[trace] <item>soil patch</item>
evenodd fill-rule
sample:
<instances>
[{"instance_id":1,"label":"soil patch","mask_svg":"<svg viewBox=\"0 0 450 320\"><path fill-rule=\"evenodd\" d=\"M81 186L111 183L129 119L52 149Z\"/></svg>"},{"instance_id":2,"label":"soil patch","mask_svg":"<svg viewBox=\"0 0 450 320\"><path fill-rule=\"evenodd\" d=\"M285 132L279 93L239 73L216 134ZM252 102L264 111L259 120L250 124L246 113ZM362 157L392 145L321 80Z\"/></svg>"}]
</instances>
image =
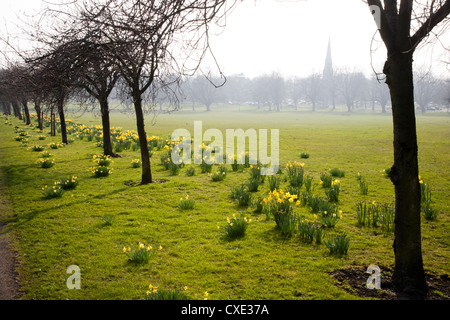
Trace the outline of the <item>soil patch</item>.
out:
<instances>
[{"instance_id":1,"label":"soil patch","mask_svg":"<svg viewBox=\"0 0 450 320\"><path fill-rule=\"evenodd\" d=\"M381 272L381 289L369 289L366 284L370 274L366 273L367 267L357 266L353 266L351 267L335 271L331 275L334 279L337 286L345 290L350 293L361 297L374 298L382 300L397 300L392 281L393 267L380 266ZM450 299L450 277L446 274L440 275L430 274L426 274L426 279L429 289L428 300L446 300Z\"/></svg>"}]
</instances>

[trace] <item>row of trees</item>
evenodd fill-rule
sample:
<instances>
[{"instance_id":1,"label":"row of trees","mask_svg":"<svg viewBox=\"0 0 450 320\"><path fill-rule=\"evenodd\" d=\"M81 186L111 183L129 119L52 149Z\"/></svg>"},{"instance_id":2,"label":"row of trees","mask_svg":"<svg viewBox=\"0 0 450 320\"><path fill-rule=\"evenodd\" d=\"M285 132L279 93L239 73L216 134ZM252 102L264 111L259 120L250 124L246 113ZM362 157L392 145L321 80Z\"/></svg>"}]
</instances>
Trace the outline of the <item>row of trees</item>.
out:
<instances>
[{"instance_id":1,"label":"row of trees","mask_svg":"<svg viewBox=\"0 0 450 320\"><path fill-rule=\"evenodd\" d=\"M132 101L136 117L142 161L142 184L152 183L152 177L147 137L145 129L143 101L155 106L157 100L170 100L174 110L179 106L179 84L183 76L194 73L203 57L210 50L208 38L210 25L220 23L227 13L234 5L234 1L218 0L146 0L100 0L69 1L48 7L37 16L37 22L25 30L34 46L27 52L16 50L12 44L5 40L16 52L19 58L0 73L0 95L3 108L22 118L22 107L28 124L30 122L28 104L33 103L42 129L42 106L53 118L58 114L61 127L62 143L68 143L64 110L68 102L74 99L97 102L103 119L104 154L114 156L110 136L109 109L108 101L114 88L124 100Z\"/></svg>"},{"instance_id":2,"label":"row of trees","mask_svg":"<svg viewBox=\"0 0 450 320\"><path fill-rule=\"evenodd\" d=\"M312 110L327 108L332 111L339 105L344 105L349 112L358 108L370 108L374 112L376 106L381 107L381 112L385 113L390 101L389 89L385 82L379 80L374 76L368 79L362 72L336 72L332 78L332 82L324 80L321 74L313 74L307 77L287 79L276 73L260 76L253 79L248 78L243 75L236 75L228 77L224 85L219 87L212 86L210 82L218 84L224 81L219 77L212 77L208 78L201 76L186 79L182 85L186 100L191 102L194 110L196 104L204 106L208 112L212 104L217 103L248 104L256 105L258 109L265 107L272 111L279 111L283 108L296 111L301 104L310 104ZM414 74L415 86L415 100L417 108L423 113L430 109L432 105L450 107L450 80L441 80L426 72L418 72Z\"/></svg>"}]
</instances>

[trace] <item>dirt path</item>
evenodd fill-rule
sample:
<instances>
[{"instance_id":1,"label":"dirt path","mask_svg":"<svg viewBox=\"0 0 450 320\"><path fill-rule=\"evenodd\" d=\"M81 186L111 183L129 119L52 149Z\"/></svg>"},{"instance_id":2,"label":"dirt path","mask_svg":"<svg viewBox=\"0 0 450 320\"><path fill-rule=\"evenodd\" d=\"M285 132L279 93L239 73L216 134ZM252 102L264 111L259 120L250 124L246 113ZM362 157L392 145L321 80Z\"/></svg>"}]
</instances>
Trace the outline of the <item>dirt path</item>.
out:
<instances>
[{"instance_id":1,"label":"dirt path","mask_svg":"<svg viewBox=\"0 0 450 320\"><path fill-rule=\"evenodd\" d=\"M18 283L16 279L15 264L15 257L13 253L9 248L9 243L5 240L3 236L0 236L0 300L14 300L18 292L19 288ZM0 224L0 234L2 227Z\"/></svg>"},{"instance_id":2,"label":"dirt path","mask_svg":"<svg viewBox=\"0 0 450 320\"><path fill-rule=\"evenodd\" d=\"M0 221L0 300L14 300L19 292L19 285L17 279L17 273L15 272L16 262L16 258L15 253L11 250L8 238L8 233L5 232L5 227ZM12 207L7 194L3 172L0 167L0 217L8 217L12 212Z\"/></svg>"}]
</instances>

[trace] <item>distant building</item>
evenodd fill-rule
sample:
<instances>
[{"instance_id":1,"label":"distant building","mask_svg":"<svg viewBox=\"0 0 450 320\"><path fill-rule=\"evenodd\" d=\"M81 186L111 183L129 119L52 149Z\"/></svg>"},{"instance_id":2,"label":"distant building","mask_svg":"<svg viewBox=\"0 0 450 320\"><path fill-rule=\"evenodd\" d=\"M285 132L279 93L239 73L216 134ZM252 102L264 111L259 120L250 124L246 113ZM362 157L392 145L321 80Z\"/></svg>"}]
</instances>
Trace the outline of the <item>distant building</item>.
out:
<instances>
[{"instance_id":1,"label":"distant building","mask_svg":"<svg viewBox=\"0 0 450 320\"><path fill-rule=\"evenodd\" d=\"M333 67L332 56L331 45L331 41L329 37L327 51L323 73L322 77L323 93L322 91L323 103L322 107L327 108L331 105L334 110L335 106L335 85Z\"/></svg>"}]
</instances>

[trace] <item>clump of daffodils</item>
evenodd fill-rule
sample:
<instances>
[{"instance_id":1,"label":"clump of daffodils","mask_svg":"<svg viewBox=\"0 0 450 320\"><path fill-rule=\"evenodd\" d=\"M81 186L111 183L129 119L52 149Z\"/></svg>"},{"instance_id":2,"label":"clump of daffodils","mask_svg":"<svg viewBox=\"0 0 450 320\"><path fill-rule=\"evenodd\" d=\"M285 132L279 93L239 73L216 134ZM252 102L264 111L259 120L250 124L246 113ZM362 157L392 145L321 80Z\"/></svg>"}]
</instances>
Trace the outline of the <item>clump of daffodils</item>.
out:
<instances>
[{"instance_id":1,"label":"clump of daffodils","mask_svg":"<svg viewBox=\"0 0 450 320\"><path fill-rule=\"evenodd\" d=\"M212 176L212 181L223 181L225 179L226 175L226 171L219 171L215 172Z\"/></svg>"},{"instance_id":2,"label":"clump of daffodils","mask_svg":"<svg viewBox=\"0 0 450 320\"><path fill-rule=\"evenodd\" d=\"M139 168L141 165L141 161L139 159L135 159L131 161L131 164L133 168Z\"/></svg>"},{"instance_id":3,"label":"clump of daffodils","mask_svg":"<svg viewBox=\"0 0 450 320\"><path fill-rule=\"evenodd\" d=\"M319 217L316 215L313 217L319 219L321 225L327 228L333 228L343 217L342 210L338 210L337 212L331 212L325 211L321 213Z\"/></svg>"},{"instance_id":4,"label":"clump of daffodils","mask_svg":"<svg viewBox=\"0 0 450 320\"><path fill-rule=\"evenodd\" d=\"M340 181L336 179L337 180L332 180L331 185L329 189L325 191L328 201L333 202L338 202L339 200L339 196L341 188L340 187Z\"/></svg>"},{"instance_id":5,"label":"clump of daffodils","mask_svg":"<svg viewBox=\"0 0 450 320\"><path fill-rule=\"evenodd\" d=\"M151 245L145 246L143 242L138 242L138 248L134 249L130 247L123 247L122 251L128 256L130 262L137 264L143 264L147 263L154 252L153 248ZM158 246L158 250L163 250L162 246Z\"/></svg>"},{"instance_id":6,"label":"clump of daffodils","mask_svg":"<svg viewBox=\"0 0 450 320\"><path fill-rule=\"evenodd\" d=\"M90 168L91 172L97 177L105 177L111 174L112 174L112 168L109 168L105 166L97 166L99 167L94 167Z\"/></svg>"},{"instance_id":7,"label":"clump of daffodils","mask_svg":"<svg viewBox=\"0 0 450 320\"><path fill-rule=\"evenodd\" d=\"M104 166L106 167L113 163L113 162L110 156L108 155L101 154L97 155L94 155L93 158L93 162L95 163L99 166Z\"/></svg>"},{"instance_id":8,"label":"clump of daffodils","mask_svg":"<svg viewBox=\"0 0 450 320\"><path fill-rule=\"evenodd\" d=\"M189 210L194 208L195 204L195 200L191 199L188 194L187 196L186 194L185 198L180 198L180 202L179 202L178 206L180 210Z\"/></svg>"},{"instance_id":9,"label":"clump of daffodils","mask_svg":"<svg viewBox=\"0 0 450 320\"><path fill-rule=\"evenodd\" d=\"M298 188L301 188L303 184L304 176L304 163L296 162L292 163L289 161L286 166L286 172L288 180L290 186Z\"/></svg>"},{"instance_id":10,"label":"clump of daffodils","mask_svg":"<svg viewBox=\"0 0 450 320\"><path fill-rule=\"evenodd\" d=\"M301 204L300 200L298 200L298 196L296 194L292 195L288 192L284 192L281 188L281 190L274 189L273 191L269 193L268 197L263 199L262 203L265 210L272 214L276 212L283 213L292 213L295 204L297 206Z\"/></svg>"},{"instance_id":11,"label":"clump of daffodils","mask_svg":"<svg viewBox=\"0 0 450 320\"><path fill-rule=\"evenodd\" d=\"M48 187L47 185L42 188L42 193L44 197L44 198L49 199L54 198L58 198L62 196L64 192L64 189L60 186L55 184L51 187Z\"/></svg>"},{"instance_id":12,"label":"clump of daffodils","mask_svg":"<svg viewBox=\"0 0 450 320\"><path fill-rule=\"evenodd\" d=\"M301 202L296 194L292 195L288 192L281 190L274 189L271 193L270 191L268 197L262 200L263 210L265 211L267 218L273 218L275 221L277 226L281 231L283 235L289 236L293 234L295 227L297 223L297 217L294 213L294 207L299 206Z\"/></svg>"},{"instance_id":13,"label":"clump of daffodils","mask_svg":"<svg viewBox=\"0 0 450 320\"><path fill-rule=\"evenodd\" d=\"M222 228L218 226L218 229L223 231L224 235L229 239L233 239L240 238L244 236L249 224L253 220L247 218L243 212L241 212L239 217L235 215L237 214L233 214L232 218L227 217L227 224L223 227Z\"/></svg>"},{"instance_id":14,"label":"clump of daffodils","mask_svg":"<svg viewBox=\"0 0 450 320\"><path fill-rule=\"evenodd\" d=\"M46 158L41 158L36 161L38 165L42 168L50 168L54 166L55 165L55 161L54 159Z\"/></svg>"},{"instance_id":15,"label":"clump of daffodils","mask_svg":"<svg viewBox=\"0 0 450 320\"><path fill-rule=\"evenodd\" d=\"M59 186L63 189L66 190L70 190L75 189L78 184L78 181L76 176L72 176L64 179L61 179L55 182L55 185Z\"/></svg>"},{"instance_id":16,"label":"clump of daffodils","mask_svg":"<svg viewBox=\"0 0 450 320\"><path fill-rule=\"evenodd\" d=\"M162 289L151 284L150 284L147 291L146 292L145 300L189 300L189 298L186 293L188 289L187 285L182 289L174 289L176 290L168 289Z\"/></svg>"}]
</instances>

